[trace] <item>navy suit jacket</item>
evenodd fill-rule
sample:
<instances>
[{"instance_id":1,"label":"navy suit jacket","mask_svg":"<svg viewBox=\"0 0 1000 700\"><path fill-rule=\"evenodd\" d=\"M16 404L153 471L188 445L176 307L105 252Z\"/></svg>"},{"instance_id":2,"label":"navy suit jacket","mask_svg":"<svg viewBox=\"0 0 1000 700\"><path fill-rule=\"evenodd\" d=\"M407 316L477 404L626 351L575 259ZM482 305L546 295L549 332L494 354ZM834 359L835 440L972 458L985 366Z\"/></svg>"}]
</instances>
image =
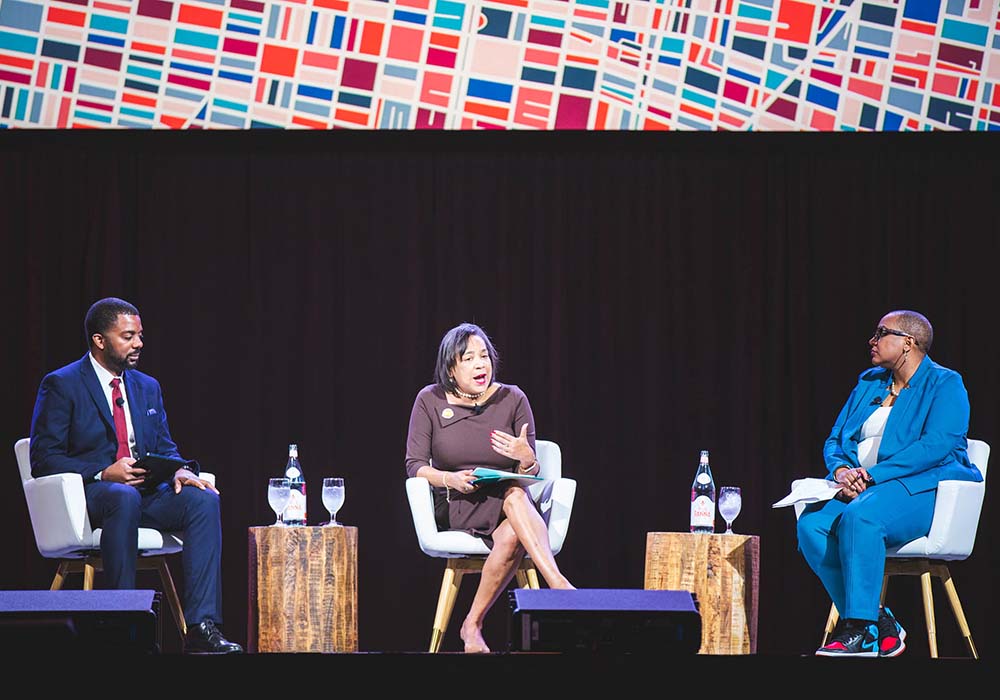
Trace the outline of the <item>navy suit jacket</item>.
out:
<instances>
[{"instance_id":1,"label":"navy suit jacket","mask_svg":"<svg viewBox=\"0 0 1000 700\"><path fill-rule=\"evenodd\" d=\"M913 494L935 488L940 480L982 481L982 476L978 468L972 465L967 455L967 434L970 412L968 395L960 374L934 362L926 355L909 382L909 388L901 391L894 404L884 429L875 465L867 470L876 483L897 479ZM825 443L824 456L830 479L838 466L859 467L858 448L862 426L886 396L891 376L890 370L877 367L862 372L857 384L840 412Z\"/></svg>"},{"instance_id":2,"label":"navy suit jacket","mask_svg":"<svg viewBox=\"0 0 1000 700\"><path fill-rule=\"evenodd\" d=\"M33 477L72 472L81 474L85 483L92 481L99 472L116 462L117 442L111 408L92 365L88 352L79 360L52 372L44 377L38 391L31 424L30 458ZM152 377L136 370L126 370L123 374L124 391L128 402L138 456L149 452L181 458L176 445L171 438L159 383Z\"/></svg>"}]
</instances>

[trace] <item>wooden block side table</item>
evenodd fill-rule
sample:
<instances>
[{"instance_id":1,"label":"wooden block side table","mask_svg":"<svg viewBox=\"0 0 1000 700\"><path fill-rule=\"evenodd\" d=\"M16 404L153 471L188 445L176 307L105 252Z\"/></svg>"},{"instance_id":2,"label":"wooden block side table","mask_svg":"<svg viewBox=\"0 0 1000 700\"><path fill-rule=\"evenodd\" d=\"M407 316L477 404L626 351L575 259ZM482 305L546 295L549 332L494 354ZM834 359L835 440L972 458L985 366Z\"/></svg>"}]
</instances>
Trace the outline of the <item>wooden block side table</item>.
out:
<instances>
[{"instance_id":1,"label":"wooden block side table","mask_svg":"<svg viewBox=\"0 0 1000 700\"><path fill-rule=\"evenodd\" d=\"M357 547L358 531L356 527L287 526L249 527L249 563L248 644L250 652L356 652L358 647L357 626Z\"/></svg>"},{"instance_id":2,"label":"wooden block side table","mask_svg":"<svg viewBox=\"0 0 1000 700\"><path fill-rule=\"evenodd\" d=\"M673 532L647 532L644 589L687 590L695 594L702 623L702 643L699 654L755 654L757 647L759 564L759 537L754 535L701 534Z\"/></svg>"}]
</instances>

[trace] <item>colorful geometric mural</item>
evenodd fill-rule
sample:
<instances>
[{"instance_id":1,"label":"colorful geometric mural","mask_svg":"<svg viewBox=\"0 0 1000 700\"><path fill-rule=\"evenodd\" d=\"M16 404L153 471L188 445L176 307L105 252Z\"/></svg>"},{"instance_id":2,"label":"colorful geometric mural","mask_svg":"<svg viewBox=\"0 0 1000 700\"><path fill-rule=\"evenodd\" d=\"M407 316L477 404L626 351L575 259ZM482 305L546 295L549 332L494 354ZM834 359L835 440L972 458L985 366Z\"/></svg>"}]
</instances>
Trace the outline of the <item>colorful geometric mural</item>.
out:
<instances>
[{"instance_id":1,"label":"colorful geometric mural","mask_svg":"<svg viewBox=\"0 0 1000 700\"><path fill-rule=\"evenodd\" d=\"M397 0L0 0L0 128L103 128L236 129L265 128L619 130L1000 130L1000 19L996 0Z\"/></svg>"}]
</instances>

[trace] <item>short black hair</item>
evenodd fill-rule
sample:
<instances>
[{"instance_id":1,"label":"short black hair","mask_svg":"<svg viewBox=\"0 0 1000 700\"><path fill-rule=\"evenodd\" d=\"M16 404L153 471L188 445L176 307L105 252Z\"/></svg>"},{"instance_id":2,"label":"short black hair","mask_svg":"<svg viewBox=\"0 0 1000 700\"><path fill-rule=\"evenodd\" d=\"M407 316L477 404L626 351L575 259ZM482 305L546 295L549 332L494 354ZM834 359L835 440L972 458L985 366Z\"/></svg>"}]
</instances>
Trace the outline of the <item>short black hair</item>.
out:
<instances>
[{"instance_id":1,"label":"short black hair","mask_svg":"<svg viewBox=\"0 0 1000 700\"><path fill-rule=\"evenodd\" d=\"M933 327L928 319L922 314L916 311L904 309L891 310L887 315L896 318L901 329L913 336L917 346L926 354L930 351L934 337Z\"/></svg>"},{"instance_id":2,"label":"short black hair","mask_svg":"<svg viewBox=\"0 0 1000 700\"><path fill-rule=\"evenodd\" d=\"M130 303L122 299L114 297L109 297L96 301L89 309L85 318L85 330L87 346L91 347L93 335L98 334L104 335L117 323L118 315L139 315L138 309Z\"/></svg>"},{"instance_id":3,"label":"short black hair","mask_svg":"<svg viewBox=\"0 0 1000 700\"><path fill-rule=\"evenodd\" d=\"M457 357L465 353L468 346L468 341L471 336L479 336L483 341L487 349L492 365L492 382L497 379L499 364L499 356L489 337L481 327L475 324L465 322L451 329L445 334L440 343L435 369L435 382L444 392L452 392L455 388L455 382L450 373L454 368L457 362Z\"/></svg>"}]
</instances>

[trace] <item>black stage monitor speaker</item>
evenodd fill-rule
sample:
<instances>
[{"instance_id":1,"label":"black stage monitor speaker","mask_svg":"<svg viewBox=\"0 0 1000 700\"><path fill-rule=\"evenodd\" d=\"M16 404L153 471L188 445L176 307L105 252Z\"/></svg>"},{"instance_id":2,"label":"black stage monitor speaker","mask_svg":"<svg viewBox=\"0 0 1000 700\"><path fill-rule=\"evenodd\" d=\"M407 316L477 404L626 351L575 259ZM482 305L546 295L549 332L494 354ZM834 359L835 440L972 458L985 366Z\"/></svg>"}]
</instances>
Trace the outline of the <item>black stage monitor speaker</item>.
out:
<instances>
[{"instance_id":1,"label":"black stage monitor speaker","mask_svg":"<svg viewBox=\"0 0 1000 700\"><path fill-rule=\"evenodd\" d=\"M692 594L687 591L628 589L514 589L509 593L512 612L509 633L510 651L648 653L697 654L701 644L701 619Z\"/></svg>"},{"instance_id":2,"label":"black stage monitor speaker","mask_svg":"<svg viewBox=\"0 0 1000 700\"><path fill-rule=\"evenodd\" d=\"M159 654L161 647L161 628L159 618L160 594L151 590L83 590L50 591L31 590L27 591L0 591L0 650L24 653L35 650L95 654L113 651L141 654Z\"/></svg>"}]
</instances>

